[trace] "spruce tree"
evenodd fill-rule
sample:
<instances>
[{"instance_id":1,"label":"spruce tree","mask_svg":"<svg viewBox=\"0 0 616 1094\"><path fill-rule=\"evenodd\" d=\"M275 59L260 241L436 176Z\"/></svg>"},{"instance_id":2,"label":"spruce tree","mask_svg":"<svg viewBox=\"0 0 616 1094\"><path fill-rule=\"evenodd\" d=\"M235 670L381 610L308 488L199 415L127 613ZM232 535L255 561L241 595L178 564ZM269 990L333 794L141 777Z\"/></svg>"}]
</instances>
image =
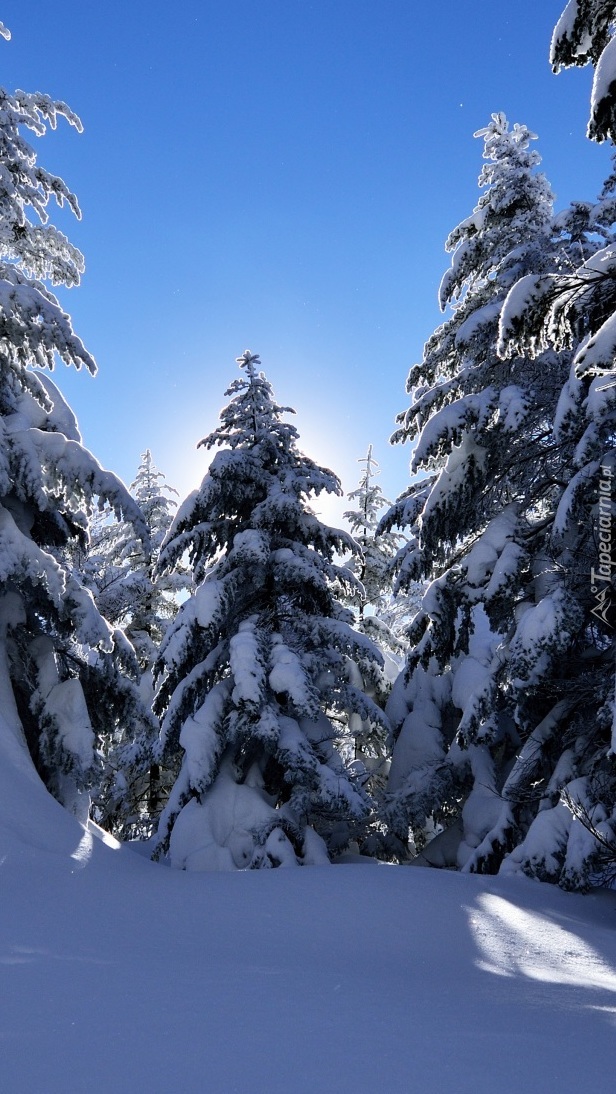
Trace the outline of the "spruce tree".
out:
<instances>
[{"instance_id":1,"label":"spruce tree","mask_svg":"<svg viewBox=\"0 0 616 1094\"><path fill-rule=\"evenodd\" d=\"M362 787L365 771L344 764L336 744L348 711L356 713L368 727L385 722L381 711L349 678L349 665L361 659L363 676L380 674L382 659L369 639L353 630L353 615L338 603L335 590L357 584L350 570L334 561L336 553L358 550L347 533L325 526L308 506L309 499L324 492L340 494L338 478L299 452L297 430L282 417L290 409L279 406L254 354L247 351L237 360L244 374L230 385L218 428L200 443L208 449L220 447L201 486L181 506L160 555L159 570L167 573L188 552L196 592L182 605L161 646L156 712L162 720L158 759L169 766L181 755L181 770L160 823L158 854L169 851L172 864L191 869L229 869L327 861L367 819L372 804Z\"/></svg>"},{"instance_id":2,"label":"spruce tree","mask_svg":"<svg viewBox=\"0 0 616 1094\"><path fill-rule=\"evenodd\" d=\"M614 236L616 217L616 175L611 172L597 203L577 207L574 215L596 236L595 248L569 252L569 265L549 273L527 274L511 288L503 307L500 323L499 353L506 359L520 352L537 355L550 349L569 353L570 369L561 389L554 419L554 443L564 446L571 456L561 475L564 487L550 534L550 551L563 585L576 607L576 624L564 631L559 717L534 741L532 758L537 772L545 768L545 752L556 751L557 733L566 746L553 787L560 790L560 800L544 803L522 844L510 859L531 874L545 862L545 845L551 847L550 870L563 884L585 886L607 866L607 878L616 860L616 771L613 758L616 744L616 702L614 694L614 628L616 624L616 581L614 568L616 448L616 246ZM568 5L555 30L552 43L553 65L596 64L589 137L614 141L614 83L612 78L616 46L612 36L615 4L589 2Z\"/></svg>"},{"instance_id":3,"label":"spruce tree","mask_svg":"<svg viewBox=\"0 0 616 1094\"><path fill-rule=\"evenodd\" d=\"M483 135L488 163L479 181L487 187L472 215L449 238L453 264L441 287L442 305L458 301L452 316L427 343L423 363L411 370L408 386L414 397L395 439L419 438L412 465L422 475L393 509L387 520L407 522L414 534L400 566L399 583L422 574L433 579L411 631L412 650L388 708L397 736L390 777L388 812L392 830L403 844L409 824L420 843L435 821L449 832L424 853L433 861L480 871L517 869L570 886L586 885L592 865L592 847L582 847L559 796L590 771L603 745L595 723L590 738L579 733L584 706L584 670L573 688L568 683L579 657L606 656L587 631L580 586L572 577L569 563L576 544L561 527L570 489L576 440L557 426L564 409L560 399L572 363L570 350L544 347L535 355L518 345L510 358L499 355L499 312L521 278L553 276L569 266L572 251L588 254L596 247L589 234L590 209L579 205L565 217L551 218L551 195L544 177L533 172L539 158L529 150L530 133L519 125L510 131L502 115L495 115Z\"/></svg>"},{"instance_id":4,"label":"spruce tree","mask_svg":"<svg viewBox=\"0 0 616 1094\"><path fill-rule=\"evenodd\" d=\"M189 588L190 580L187 570L180 563L173 574L157 574L156 569L161 546L172 522L177 491L165 483L165 475L154 464L150 451L143 454L135 478L130 487L131 495L141 509L149 537L145 545L137 535L131 522L115 520L106 509L93 522L88 553L82 563L83 578L94 597L97 607L108 622L122 629L134 649L140 668L139 691L145 707L150 710L153 698L152 670L163 636L178 610L177 594ZM104 774L95 798L96 816L101 825L120 837L149 835L159 816L162 803L170 788L171 773L150 760L153 741L159 727L153 718L138 738L117 734L102 744Z\"/></svg>"},{"instance_id":5,"label":"spruce tree","mask_svg":"<svg viewBox=\"0 0 616 1094\"><path fill-rule=\"evenodd\" d=\"M83 256L47 219L51 200L80 215L76 198L61 179L38 165L35 151L22 134L25 129L39 138L62 117L80 131L80 121L65 104L40 93L9 92L0 89L0 163L3 169L0 190L0 427L3 439L0 460L0 762L18 764L23 770L25 749L50 791L85 820L89 798L82 792L95 781L98 773L97 741L121 725L128 734L140 728L143 712L137 691L129 676L137 674L134 659L124 638L103 619L72 565L76 551L87 543L89 513L98 504L108 503L119 517L134 521L137 533L148 539L140 512L119 480L103 469L81 441L75 418L54 384L41 369L52 369L56 360L95 373L95 363L76 333L49 285L77 286L83 267Z\"/></svg>"},{"instance_id":6,"label":"spruce tree","mask_svg":"<svg viewBox=\"0 0 616 1094\"><path fill-rule=\"evenodd\" d=\"M364 458L358 461L363 468L357 488L346 496L357 506L343 514L362 553L350 557L348 565L362 584L351 589L346 600L356 614L356 628L374 641L384 657L384 669L375 689L373 684L369 692L380 706L384 708L392 686L403 664L406 645L402 637L412 611L412 591L405 597L395 598L392 593L394 559L403 537L391 531L378 532L379 517L391 504L384 496L378 481L380 470L370 445ZM351 724L356 727L355 758L360 760L371 774L367 784L374 799L380 804L389 768L390 742L381 725L371 733L357 716L351 715ZM377 824L360 844L362 851L387 855L387 849L383 847L381 826ZM365 687L360 664L352 669L359 684Z\"/></svg>"},{"instance_id":7,"label":"spruce tree","mask_svg":"<svg viewBox=\"0 0 616 1094\"><path fill-rule=\"evenodd\" d=\"M171 495L177 495L177 490L165 483L165 476L154 463L149 449L142 455L135 479L129 487L131 495L139 507L149 533L148 543L144 545L130 522L117 522L109 512L104 512L93 523L88 554L84 564L84 575L101 612L108 621L122 628L134 647L142 672L150 671L167 627L177 612L177 593L185 589L189 581L188 574L179 567L177 574L157 575L156 568L161 545L171 525L177 504Z\"/></svg>"},{"instance_id":8,"label":"spruce tree","mask_svg":"<svg viewBox=\"0 0 616 1094\"><path fill-rule=\"evenodd\" d=\"M377 480L380 473L379 467L370 444L366 456L357 461L365 465L357 488L346 496L356 503L357 508L345 512L344 517L348 522L355 541L361 547L361 555L352 557L349 566L361 581L361 588L355 594L353 602L358 614L360 628L373 637L384 648L399 652L402 645L397 637L401 629L400 617L401 613L391 594L393 562L403 537L390 531L378 532L379 516L392 505L385 497Z\"/></svg>"}]
</instances>

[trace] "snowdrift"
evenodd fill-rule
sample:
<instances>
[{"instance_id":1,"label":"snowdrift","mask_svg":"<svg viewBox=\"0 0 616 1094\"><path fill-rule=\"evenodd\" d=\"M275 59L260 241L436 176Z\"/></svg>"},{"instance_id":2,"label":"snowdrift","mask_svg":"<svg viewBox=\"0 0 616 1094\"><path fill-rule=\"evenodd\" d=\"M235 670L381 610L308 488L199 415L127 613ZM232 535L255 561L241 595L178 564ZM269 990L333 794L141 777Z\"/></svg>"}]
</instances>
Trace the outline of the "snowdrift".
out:
<instances>
[{"instance_id":1,"label":"snowdrift","mask_svg":"<svg viewBox=\"0 0 616 1094\"><path fill-rule=\"evenodd\" d=\"M521 1090L561 1093L610 1088L616 1008L616 895L606 892L580 897L525 879L498 879L403 867L346 865L285 870L189 874L155 864L80 824L49 796L16 743L12 756L0 756L0 960L3 988L0 1000L0 1089L15 1094L43 1094L211 1092L215 1094L377 1094L517 1094Z\"/></svg>"}]
</instances>

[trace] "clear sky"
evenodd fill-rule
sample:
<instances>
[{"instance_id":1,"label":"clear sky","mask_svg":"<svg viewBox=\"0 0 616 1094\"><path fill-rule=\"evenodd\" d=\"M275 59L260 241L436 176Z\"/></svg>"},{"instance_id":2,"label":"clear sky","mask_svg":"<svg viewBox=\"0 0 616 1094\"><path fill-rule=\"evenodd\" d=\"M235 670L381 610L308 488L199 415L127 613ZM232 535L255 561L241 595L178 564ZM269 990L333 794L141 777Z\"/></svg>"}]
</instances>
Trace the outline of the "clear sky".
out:
<instances>
[{"instance_id":1,"label":"clear sky","mask_svg":"<svg viewBox=\"0 0 616 1094\"><path fill-rule=\"evenodd\" d=\"M174 6L154 0L107 0L102 5L70 0L35 5L6 0L0 14L14 37L0 43L3 85L62 97L82 118L85 130L81 137L65 125L36 143L41 164L63 176L80 200L84 219L78 224L65 214L53 218L86 255L83 285L61 295L78 332L100 365L96 379L60 367L55 378L77 413L84 440L102 463L130 482L145 447L182 496L201 480L209 456L195 442L215 427L225 388L236 373L235 359L246 347L259 354L280 402L296 407L302 449L340 474L346 492L357 485L357 463L370 442L382 467L381 488L392 499L408 482L408 448L388 446L396 413L406 407L405 378L440 317L435 294L449 260L442 247L449 231L474 208L483 144L472 136L496 110L532 128L560 208L573 198L594 199L609 168L609 150L585 140L591 72L552 74L547 60L550 36L565 0L445 0L433 5L404 0L185 0Z\"/></svg>"}]
</instances>

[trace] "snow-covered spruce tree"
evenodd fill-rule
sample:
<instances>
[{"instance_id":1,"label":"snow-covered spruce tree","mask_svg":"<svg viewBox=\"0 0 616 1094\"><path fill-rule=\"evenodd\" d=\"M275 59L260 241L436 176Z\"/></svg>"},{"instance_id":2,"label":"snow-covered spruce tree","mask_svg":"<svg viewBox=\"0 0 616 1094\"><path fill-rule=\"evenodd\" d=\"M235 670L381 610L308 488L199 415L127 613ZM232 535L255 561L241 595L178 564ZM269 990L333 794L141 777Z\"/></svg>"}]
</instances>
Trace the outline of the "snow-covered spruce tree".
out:
<instances>
[{"instance_id":1,"label":"snow-covered spruce tree","mask_svg":"<svg viewBox=\"0 0 616 1094\"><path fill-rule=\"evenodd\" d=\"M165 476L154 464L148 449L142 456L135 480L130 487L131 495L140 507L149 535L149 542L144 544L129 521L116 521L107 509L92 521L89 550L82 567L82 574L102 615L113 625L122 629L136 652L141 672L140 693L145 706L150 709L153 699L152 670L159 646L169 624L178 610L177 594L190 586L190 576L181 562L174 573L158 574L156 570L161 545L170 527L177 504L171 495L177 495L177 491L165 483ZM103 744L104 776L95 800L96 816L102 826L121 836L148 832L158 817L163 799L168 793L171 775L149 760L151 734L148 726L147 739L136 741L115 735Z\"/></svg>"},{"instance_id":2,"label":"snow-covered spruce tree","mask_svg":"<svg viewBox=\"0 0 616 1094\"><path fill-rule=\"evenodd\" d=\"M536 355L520 352L505 360L497 354L499 313L511 286L527 274L547 274L569 264L572 249L587 255L595 247L588 233L589 208L581 205L553 222L549 186L534 170L539 158L529 150L530 133L519 125L511 131L500 114L482 134L488 163L479 180L486 188L473 214L452 233L447 245L455 254L441 287L441 305L456 304L452 316L427 342L423 363L411 370L407 387L414 397L395 439L419 438L412 466L419 477L386 518L410 526L413 537L398 559L400 585L423 574L433 579L411 631L411 649L405 673L395 688L388 708L397 738L390 772L388 813L393 832L403 841L409 824L418 839L435 821L447 830L425 853L431 861L479 871L496 871L509 851L509 868L536 817L558 802L562 784L578 773L571 702L562 691L581 648L581 610L564 568L569 560L556 548L552 534L570 478L574 445L569 437L553 434L558 401L569 372L570 353L549 348ZM573 885L585 883L579 860L567 862L562 840L531 849L516 861L528 872Z\"/></svg>"},{"instance_id":3,"label":"snow-covered spruce tree","mask_svg":"<svg viewBox=\"0 0 616 1094\"><path fill-rule=\"evenodd\" d=\"M40 94L0 92L0 488L0 762L24 765L25 747L51 793L84 817L89 799L80 792L92 783L97 769L96 743L101 734L113 732L120 722L127 733L139 727L142 712L136 688L118 666L137 673L130 645L103 620L72 566L73 549L87 539L88 515L95 499L106 500L121 518L134 520L137 532L148 538L139 510L118 478L105 471L83 446L73 414L50 379L30 367L53 368L56 354L65 364L95 372L94 361L77 336L48 284L78 285L83 257L47 219L50 199L80 215L76 199L62 180L37 164L34 150L21 134L24 129L40 136L61 117L80 130L80 122L67 106Z\"/></svg>"},{"instance_id":4,"label":"snow-covered spruce tree","mask_svg":"<svg viewBox=\"0 0 616 1094\"><path fill-rule=\"evenodd\" d=\"M616 862L616 713L614 694L616 603L615 535L616 489L616 371L613 364L613 316L605 316L606 283L597 271L616 260L616 247L608 245L572 273L551 278L526 276L510 291L503 308L499 349L503 356L520 353L545 354L545 346L570 347L571 368L560 393L554 420L553 442L569 455L561 473L562 487L552 522L546 530L546 553L553 563L548 583L544 581L545 597L534 605L529 598L518 605L518 629L512 649L521 682L528 685L524 707L534 703L534 695L551 689L555 703L550 719L533 732L517 766L524 760L542 789L542 806L523 843L511 855L507 868L558 877L563 885L584 887L593 875L599 879L605 860L605 847L612 845ZM558 765L544 795L540 778L560 755ZM560 605L568 605L566 620L559 613Z\"/></svg>"},{"instance_id":5,"label":"snow-covered spruce tree","mask_svg":"<svg viewBox=\"0 0 616 1094\"><path fill-rule=\"evenodd\" d=\"M288 409L275 403L272 387L258 369L259 358L247 351L237 360L245 374L231 384L218 428L200 443L207 448L220 447L200 488L181 505L160 556L160 571L170 569L188 552L197 589L181 607L162 644L158 668L161 677L154 710L162 717L159 757L162 764L172 764L182 749L181 770L159 826L159 854L168 850L172 864L191 869L228 869L326 861L366 819L372 805L361 785L366 773L344 764L335 745L339 731L329 713L356 712L367 727L385 723L381 711L349 678L348 663L361 661L363 679L380 674L382 659L370 639L352 629L352 614L335 600L335 588L356 583L350 571L334 562L334 553L358 550L349 535L321 524L306 502L324 491L340 494L338 479L298 451L296 429L281 418Z\"/></svg>"},{"instance_id":6,"label":"snow-covered spruce tree","mask_svg":"<svg viewBox=\"0 0 616 1094\"><path fill-rule=\"evenodd\" d=\"M403 537L399 533L378 531L379 517L391 504L385 497L377 480L380 471L370 444L366 456L358 461L363 467L358 487L346 496L358 506L343 514L362 553L351 556L347 564L362 584L350 588L344 601L356 612L356 629L372 638L383 655L384 669L376 688L367 688L380 707L385 706L393 682L397 677L404 662L406 644L401 637L410 620L412 595L397 599L392 595L393 562ZM368 769L370 777L366 785L377 802L381 799L389 768L390 743L380 724L371 734L358 715L351 715L350 726L358 731L354 744L356 756ZM383 851L381 831L376 827L361 848L370 853ZM348 667L352 678L359 686L364 687L360 665L353 664ZM416 610L421 598L416 596Z\"/></svg>"},{"instance_id":7,"label":"snow-covered spruce tree","mask_svg":"<svg viewBox=\"0 0 616 1094\"><path fill-rule=\"evenodd\" d=\"M590 255L584 253L566 269L546 274L528 274L512 287L504 304L500 324L499 352L505 357L520 353L541 354L547 349L570 350L571 366L561 391L554 421L554 442L567 446L572 455L563 477L566 483L549 536L550 551L559 575L553 586L564 590L577 609L577 622L565 633L560 663L567 675L559 690L563 705L533 745L535 770L545 770L545 752L556 752L555 735L567 745L554 786L562 788L560 805L546 799L525 840L507 863L531 873L545 869L546 847L550 853L551 871L565 884L585 885L595 869L599 877L610 855L616 863L616 708L614 690L616 603L615 535L616 429L616 248L613 231L616 214L616 174L611 173L597 203L585 210L586 223L602 237L603 246ZM597 63L589 136L614 141L614 86L608 72L614 61L613 21L616 5L590 2L569 5L555 30L551 57L555 64ZM528 653L532 651L532 629L522 621L529 633Z\"/></svg>"},{"instance_id":8,"label":"snow-covered spruce tree","mask_svg":"<svg viewBox=\"0 0 616 1094\"><path fill-rule=\"evenodd\" d=\"M361 548L361 555L352 557L348 566L361 581L361 587L353 591L352 602L358 614L360 629L372 636L383 649L398 653L402 649L399 637L405 625L402 616L407 617L406 605L398 604L392 594L392 565L403 537L391 531L378 532L379 517L391 504L385 497L377 480L380 471L370 444L366 456L357 462L365 465L357 488L346 496L358 506L344 513L356 542Z\"/></svg>"},{"instance_id":9,"label":"snow-covered spruce tree","mask_svg":"<svg viewBox=\"0 0 616 1094\"><path fill-rule=\"evenodd\" d=\"M84 565L84 575L101 612L108 621L123 629L135 649L142 671L150 672L166 628L177 612L177 593L188 588L189 574L180 567L172 574L158 575L156 569L161 545L171 525L177 504L171 495L177 495L177 491L165 483L165 476L154 464L149 449L142 456L135 480L130 486L131 495L140 507L149 533L149 543L145 547L130 522L116 522L108 512L104 512L93 522L88 555Z\"/></svg>"}]
</instances>

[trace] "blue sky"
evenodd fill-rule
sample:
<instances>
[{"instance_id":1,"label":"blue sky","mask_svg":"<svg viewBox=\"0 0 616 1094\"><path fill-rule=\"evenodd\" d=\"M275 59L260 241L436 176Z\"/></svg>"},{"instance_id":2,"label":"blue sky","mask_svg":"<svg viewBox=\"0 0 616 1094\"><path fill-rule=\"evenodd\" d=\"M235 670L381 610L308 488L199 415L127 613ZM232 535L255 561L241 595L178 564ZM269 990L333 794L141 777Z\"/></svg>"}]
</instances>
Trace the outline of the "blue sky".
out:
<instances>
[{"instance_id":1,"label":"blue sky","mask_svg":"<svg viewBox=\"0 0 616 1094\"><path fill-rule=\"evenodd\" d=\"M0 42L3 84L66 99L86 126L81 137L65 126L36 143L41 164L62 175L81 201L82 223L62 214L53 218L86 255L86 272L81 287L61 296L79 333L100 365L96 379L60 368L55 377L77 414L85 441L102 463L130 482L145 447L182 495L200 482L209 456L195 443L215 426L225 388L236 373L235 358L247 347L257 352L281 402L295 407L303 449L341 475L346 492L356 486L359 459L372 442L385 494L393 498L408 482L409 450L388 447L396 413L406 407L405 378L440 317L435 294L448 261L443 246L447 234L476 204L482 145L471 136L499 109L533 130L560 208L573 198L593 199L609 169L609 151L585 140L591 72L552 74L547 59L550 36L565 0L444 0L436 6L393 0L185 0L174 9L156 0L88 4L75 0L33 6L8 0L0 16L13 32L11 43Z\"/></svg>"}]
</instances>

